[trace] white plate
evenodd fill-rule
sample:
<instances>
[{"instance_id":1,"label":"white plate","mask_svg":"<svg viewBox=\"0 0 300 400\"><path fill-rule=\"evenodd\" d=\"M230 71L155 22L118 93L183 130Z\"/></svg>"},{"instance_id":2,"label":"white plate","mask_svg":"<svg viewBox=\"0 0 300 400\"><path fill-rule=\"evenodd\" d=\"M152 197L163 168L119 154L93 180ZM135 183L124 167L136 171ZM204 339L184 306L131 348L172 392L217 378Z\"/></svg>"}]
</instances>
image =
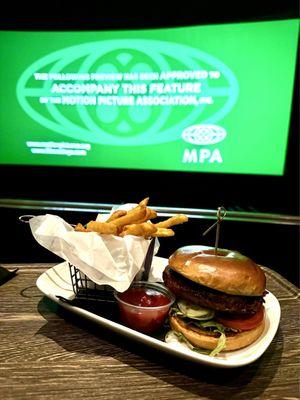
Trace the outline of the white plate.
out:
<instances>
[{"instance_id":1,"label":"white plate","mask_svg":"<svg viewBox=\"0 0 300 400\"><path fill-rule=\"evenodd\" d=\"M64 262L46 271L38 278L36 283L41 292L49 298L64 307L70 311L89 319L100 325L110 329L129 338L133 339L160 350L185 359L202 364L218 367L227 368L240 367L251 363L258 359L266 350L272 341L275 335L279 325L281 311L279 303L275 296L270 291L265 297L266 322L264 331L261 336L252 344L246 348L235 351L222 353L215 357L199 353L189 349L186 345L178 342L166 343L156 338L136 331L111 320L95 314L82 308L71 305L58 299L57 296L68 298L73 293L72 289L68 263ZM155 256L153 261L161 266L167 265L167 260Z\"/></svg>"}]
</instances>

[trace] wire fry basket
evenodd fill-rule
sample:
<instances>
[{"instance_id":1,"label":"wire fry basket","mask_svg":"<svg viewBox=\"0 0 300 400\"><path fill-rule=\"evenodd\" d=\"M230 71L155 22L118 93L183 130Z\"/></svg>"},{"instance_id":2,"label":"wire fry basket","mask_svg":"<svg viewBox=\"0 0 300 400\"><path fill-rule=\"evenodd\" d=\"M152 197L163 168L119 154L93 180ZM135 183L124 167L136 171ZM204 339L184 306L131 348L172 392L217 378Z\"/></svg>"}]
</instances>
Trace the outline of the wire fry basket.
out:
<instances>
[{"instance_id":1,"label":"wire fry basket","mask_svg":"<svg viewBox=\"0 0 300 400\"><path fill-rule=\"evenodd\" d=\"M81 271L75 266L68 262L69 266L72 288L76 299L85 300L97 301L101 301L116 302L113 294L114 289L108 285L99 285L94 282L90 279ZM135 278L135 280L139 280L146 281L148 280L149 273L153 258L155 243L155 239L151 239L151 241L146 254L141 271Z\"/></svg>"},{"instance_id":2,"label":"wire fry basket","mask_svg":"<svg viewBox=\"0 0 300 400\"><path fill-rule=\"evenodd\" d=\"M99 285L94 282L86 275L79 269L74 265L68 262L69 268L72 287L73 291L75 295L75 300L82 300L103 301L116 302L113 294L114 290L111 286L107 285ZM155 243L155 238L151 238L147 252L140 271L135 277L134 280L137 281L141 280L143 281L147 281L152 263L154 253ZM34 215L23 215L19 217L20 222L29 223L30 219L34 217ZM66 301L66 299L60 297L62 301Z\"/></svg>"},{"instance_id":3,"label":"wire fry basket","mask_svg":"<svg viewBox=\"0 0 300 400\"><path fill-rule=\"evenodd\" d=\"M90 279L76 267L69 262L69 267L72 286L73 291L77 299L99 301L114 301L113 290L112 286L106 285L99 285L94 282Z\"/></svg>"}]
</instances>

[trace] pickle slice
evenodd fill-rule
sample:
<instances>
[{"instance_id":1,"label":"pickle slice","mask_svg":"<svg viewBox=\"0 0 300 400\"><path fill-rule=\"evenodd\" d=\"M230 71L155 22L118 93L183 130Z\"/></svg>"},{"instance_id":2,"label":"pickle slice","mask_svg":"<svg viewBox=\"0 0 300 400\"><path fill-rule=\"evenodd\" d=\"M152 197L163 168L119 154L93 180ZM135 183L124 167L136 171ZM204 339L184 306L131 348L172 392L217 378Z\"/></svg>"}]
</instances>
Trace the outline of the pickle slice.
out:
<instances>
[{"instance_id":1,"label":"pickle slice","mask_svg":"<svg viewBox=\"0 0 300 400\"><path fill-rule=\"evenodd\" d=\"M181 300L177 302L177 304L179 309L185 317L186 317L197 320L208 320L213 318L214 316L214 311L210 309L207 309L192 303L182 300Z\"/></svg>"}]
</instances>

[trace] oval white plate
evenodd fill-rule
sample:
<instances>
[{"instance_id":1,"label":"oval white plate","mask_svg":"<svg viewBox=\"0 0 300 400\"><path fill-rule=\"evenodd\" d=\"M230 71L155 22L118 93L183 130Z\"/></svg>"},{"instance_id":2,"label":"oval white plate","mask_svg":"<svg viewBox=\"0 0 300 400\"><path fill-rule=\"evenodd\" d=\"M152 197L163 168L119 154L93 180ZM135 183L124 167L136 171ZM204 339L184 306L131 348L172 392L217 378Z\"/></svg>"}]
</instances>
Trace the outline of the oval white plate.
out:
<instances>
[{"instance_id":1,"label":"oval white plate","mask_svg":"<svg viewBox=\"0 0 300 400\"><path fill-rule=\"evenodd\" d=\"M72 312L89 319L100 325L110 329L129 338L136 340L149 346L182 358L195 362L216 367L229 368L240 367L251 363L258 359L266 350L272 341L275 335L279 325L281 312L280 305L276 297L270 291L265 297L266 322L264 331L260 337L252 344L246 348L235 351L222 353L215 357L199 353L189 349L185 344L175 341L170 343L166 343L149 335L143 334L113 321L95 314L79 307L60 301L57 297L71 298L73 293L69 270L68 263L64 262L44 272L37 280L36 284L40 291L49 298ZM159 268L164 268L168 261L159 257L154 257L153 263Z\"/></svg>"}]
</instances>

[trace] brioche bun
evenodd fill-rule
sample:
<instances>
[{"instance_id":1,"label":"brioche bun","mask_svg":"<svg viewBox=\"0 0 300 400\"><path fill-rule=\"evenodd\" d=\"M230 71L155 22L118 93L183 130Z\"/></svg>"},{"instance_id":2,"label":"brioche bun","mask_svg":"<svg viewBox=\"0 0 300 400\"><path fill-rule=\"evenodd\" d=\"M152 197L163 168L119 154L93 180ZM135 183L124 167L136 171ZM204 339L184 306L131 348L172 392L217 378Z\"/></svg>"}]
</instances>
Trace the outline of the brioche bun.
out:
<instances>
[{"instance_id":1,"label":"brioche bun","mask_svg":"<svg viewBox=\"0 0 300 400\"><path fill-rule=\"evenodd\" d=\"M218 343L218 338L207 334L203 330L196 328L191 329L180 317L172 316L170 318L170 326L174 331L182 333L190 343L196 347L205 349L212 350L216 348ZM223 351L231 351L240 349L252 344L255 340L259 338L263 331L265 326L265 318L256 328L226 336L226 347Z\"/></svg>"},{"instance_id":2,"label":"brioche bun","mask_svg":"<svg viewBox=\"0 0 300 400\"><path fill-rule=\"evenodd\" d=\"M180 248L171 255L169 259L169 267L183 276L190 280L213 289L232 295L249 296L262 296L265 290L266 284L266 280L265 275L261 268L254 261L238 252L225 249L219 249L216 256L214 247L200 246L187 246Z\"/></svg>"}]
</instances>

